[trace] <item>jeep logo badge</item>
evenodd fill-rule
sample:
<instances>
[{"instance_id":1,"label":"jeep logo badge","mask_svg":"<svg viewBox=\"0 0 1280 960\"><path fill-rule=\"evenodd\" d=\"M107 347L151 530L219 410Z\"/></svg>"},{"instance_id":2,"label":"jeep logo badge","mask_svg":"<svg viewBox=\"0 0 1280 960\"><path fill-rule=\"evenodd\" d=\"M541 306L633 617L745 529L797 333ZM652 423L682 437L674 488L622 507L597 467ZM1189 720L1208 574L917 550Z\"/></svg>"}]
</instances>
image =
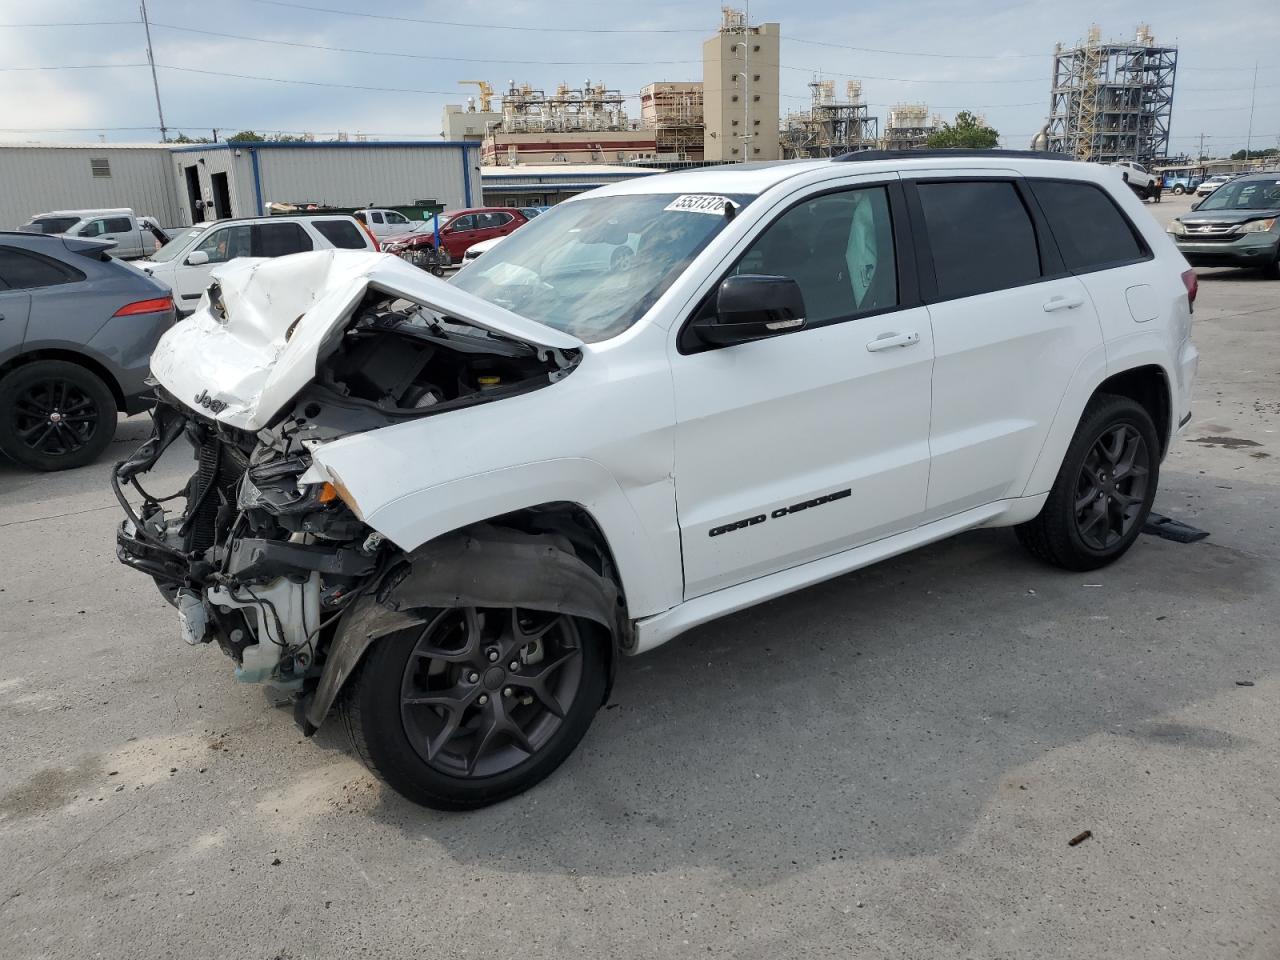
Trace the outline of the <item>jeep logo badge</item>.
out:
<instances>
[{"instance_id":1,"label":"jeep logo badge","mask_svg":"<svg viewBox=\"0 0 1280 960\"><path fill-rule=\"evenodd\" d=\"M207 390L201 390L203 391L194 398L194 403L210 411L216 415L226 409L228 405L226 402L212 398L208 395Z\"/></svg>"}]
</instances>

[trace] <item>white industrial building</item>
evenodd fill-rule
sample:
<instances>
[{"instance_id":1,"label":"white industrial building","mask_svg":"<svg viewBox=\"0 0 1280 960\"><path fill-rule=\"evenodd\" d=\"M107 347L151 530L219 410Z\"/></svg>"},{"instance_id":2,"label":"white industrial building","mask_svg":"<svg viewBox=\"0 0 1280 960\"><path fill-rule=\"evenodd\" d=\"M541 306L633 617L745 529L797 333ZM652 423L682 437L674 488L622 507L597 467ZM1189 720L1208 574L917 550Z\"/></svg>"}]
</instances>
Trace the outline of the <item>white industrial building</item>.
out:
<instances>
[{"instance_id":1,"label":"white industrial building","mask_svg":"<svg viewBox=\"0 0 1280 960\"><path fill-rule=\"evenodd\" d=\"M49 144L0 144L0 229L13 229L35 213L54 209L131 207L139 214L153 216L166 226L180 226L221 217L260 215L266 203L312 203L341 207L409 205L422 200L435 200L449 210L481 203L479 143L454 141L358 142L281 142L277 141L185 145Z\"/></svg>"}]
</instances>

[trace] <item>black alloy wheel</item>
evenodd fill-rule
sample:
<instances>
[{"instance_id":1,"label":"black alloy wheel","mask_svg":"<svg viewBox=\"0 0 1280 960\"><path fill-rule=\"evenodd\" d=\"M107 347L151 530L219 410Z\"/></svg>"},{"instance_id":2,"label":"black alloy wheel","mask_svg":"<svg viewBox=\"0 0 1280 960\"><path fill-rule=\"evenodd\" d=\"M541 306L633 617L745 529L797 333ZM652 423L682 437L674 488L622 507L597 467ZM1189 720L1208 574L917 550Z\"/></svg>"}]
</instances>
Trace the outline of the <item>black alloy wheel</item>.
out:
<instances>
[{"instance_id":1,"label":"black alloy wheel","mask_svg":"<svg viewBox=\"0 0 1280 960\"><path fill-rule=\"evenodd\" d=\"M1103 552L1119 543L1128 535L1143 513L1150 471L1150 453L1143 437L1135 427L1125 422L1109 428L1094 442L1079 472L1075 502L1075 524L1081 540L1091 548Z\"/></svg>"},{"instance_id":2,"label":"black alloy wheel","mask_svg":"<svg viewBox=\"0 0 1280 960\"><path fill-rule=\"evenodd\" d=\"M1140 535L1157 492L1161 445L1154 422L1145 407L1129 397L1098 394L1087 405L1039 516L1014 527L1019 540L1033 555L1046 562L1068 570L1083 571L1100 568L1120 558Z\"/></svg>"},{"instance_id":3,"label":"black alloy wheel","mask_svg":"<svg viewBox=\"0 0 1280 960\"><path fill-rule=\"evenodd\" d=\"M92 461L104 450L114 436L117 416L116 402L108 388L96 375L72 362L44 360L21 366L0 380L0 450L24 465L42 470L57 470L80 466Z\"/></svg>"},{"instance_id":4,"label":"black alloy wheel","mask_svg":"<svg viewBox=\"0 0 1280 960\"><path fill-rule=\"evenodd\" d=\"M603 700L607 676L604 629L589 621L557 613L516 608L458 607L432 611L427 622L384 638L368 651L341 704L352 745L370 770L410 800L433 808L459 810L485 806L527 790L555 770L581 740Z\"/></svg>"},{"instance_id":5,"label":"black alloy wheel","mask_svg":"<svg viewBox=\"0 0 1280 960\"><path fill-rule=\"evenodd\" d=\"M565 717L565 705L572 702L582 679L582 649L572 620L564 615L515 610L484 610L468 607L443 610L421 631L405 668L400 697L402 722L411 744L428 764L451 776L482 777L506 772L533 755L550 739Z\"/></svg>"}]
</instances>

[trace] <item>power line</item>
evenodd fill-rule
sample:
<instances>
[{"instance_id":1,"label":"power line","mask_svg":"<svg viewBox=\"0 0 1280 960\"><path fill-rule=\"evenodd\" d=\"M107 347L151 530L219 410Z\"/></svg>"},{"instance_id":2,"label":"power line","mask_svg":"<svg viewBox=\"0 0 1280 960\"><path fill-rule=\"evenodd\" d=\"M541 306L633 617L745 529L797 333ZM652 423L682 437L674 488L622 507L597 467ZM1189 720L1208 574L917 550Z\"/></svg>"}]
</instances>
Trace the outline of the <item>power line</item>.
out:
<instances>
[{"instance_id":1,"label":"power line","mask_svg":"<svg viewBox=\"0 0 1280 960\"><path fill-rule=\"evenodd\" d=\"M99 26L130 25L137 25L142 22L138 19L128 20L82 21L66 22L11 23L0 24L0 28L45 28Z\"/></svg>"},{"instance_id":2,"label":"power line","mask_svg":"<svg viewBox=\"0 0 1280 960\"><path fill-rule=\"evenodd\" d=\"M450 61L454 62L565 66L565 65L590 66L618 65L622 66L683 65L701 63L701 60L647 60L625 61L615 59L594 61L572 60L519 60L500 58L473 58L431 55L379 50L339 47L307 42L272 39L211 31L152 21L151 27L221 38L341 53L431 61Z\"/></svg>"},{"instance_id":3,"label":"power line","mask_svg":"<svg viewBox=\"0 0 1280 960\"><path fill-rule=\"evenodd\" d=\"M605 28L541 27L513 25L497 23L484 23L453 21L380 14L316 6L284 0L248 0L251 2L273 6L346 16L396 22L481 29L486 31L501 30L544 33L635 34L661 34L706 33L702 28Z\"/></svg>"}]
</instances>

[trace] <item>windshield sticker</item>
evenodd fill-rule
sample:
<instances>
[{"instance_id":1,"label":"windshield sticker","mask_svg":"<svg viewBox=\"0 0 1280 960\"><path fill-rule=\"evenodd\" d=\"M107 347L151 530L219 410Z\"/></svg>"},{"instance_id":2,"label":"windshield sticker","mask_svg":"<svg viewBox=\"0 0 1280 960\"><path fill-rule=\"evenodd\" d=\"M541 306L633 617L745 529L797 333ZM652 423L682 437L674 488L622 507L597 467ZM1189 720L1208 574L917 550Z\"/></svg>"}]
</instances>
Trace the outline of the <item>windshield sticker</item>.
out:
<instances>
[{"instance_id":1,"label":"windshield sticker","mask_svg":"<svg viewBox=\"0 0 1280 960\"><path fill-rule=\"evenodd\" d=\"M680 211L700 213L715 215L723 215L727 207L736 211L737 205L726 197L710 195L681 195L665 207L663 211Z\"/></svg>"}]
</instances>

